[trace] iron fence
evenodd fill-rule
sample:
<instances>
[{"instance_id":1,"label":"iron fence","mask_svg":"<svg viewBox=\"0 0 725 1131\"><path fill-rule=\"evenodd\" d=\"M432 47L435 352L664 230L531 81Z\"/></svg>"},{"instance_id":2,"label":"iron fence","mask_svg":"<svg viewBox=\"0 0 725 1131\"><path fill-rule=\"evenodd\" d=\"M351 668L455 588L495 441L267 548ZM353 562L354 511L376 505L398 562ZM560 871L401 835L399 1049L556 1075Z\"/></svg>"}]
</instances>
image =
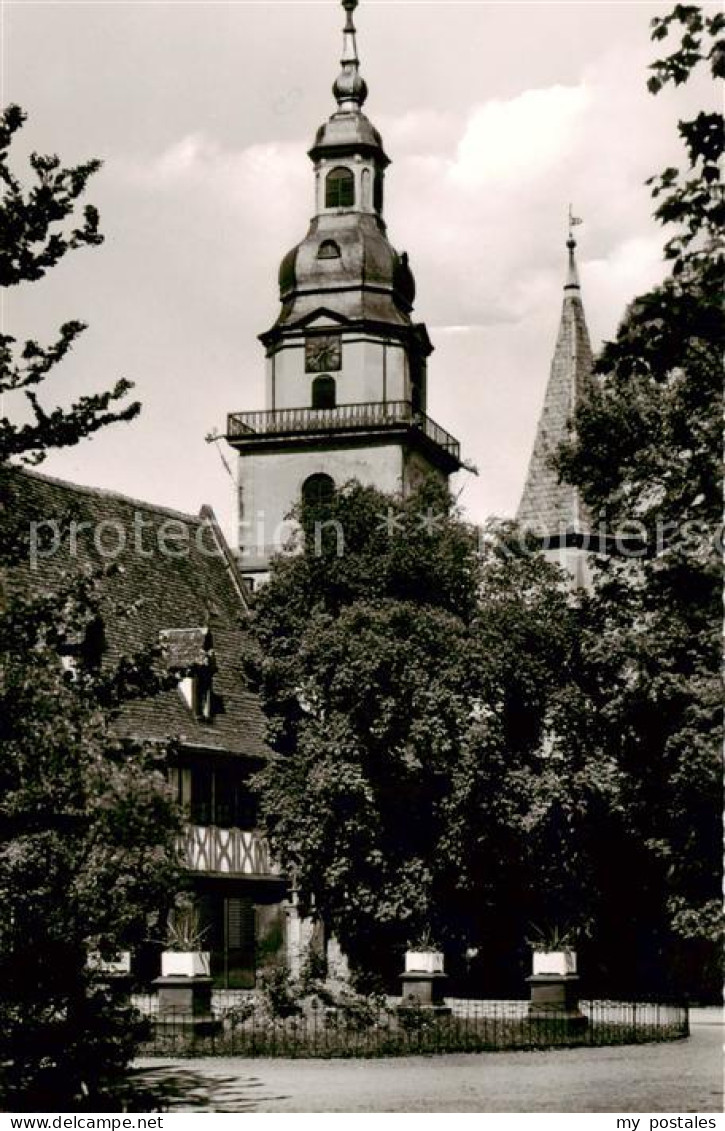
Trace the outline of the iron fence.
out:
<instances>
[{"instance_id":1,"label":"iron fence","mask_svg":"<svg viewBox=\"0 0 725 1131\"><path fill-rule=\"evenodd\" d=\"M319 1058L367 1057L634 1044L676 1040L689 1035L688 1009L685 1004L662 1002L581 1001L579 1011L533 1013L525 1001L456 1001L437 1009L355 1001L343 1007L329 1007L315 999L288 1017L271 1017L250 996L222 1007L218 1001L212 1014L200 1017L157 1011L147 1002L148 1038L140 1053L149 1056L217 1056Z\"/></svg>"}]
</instances>

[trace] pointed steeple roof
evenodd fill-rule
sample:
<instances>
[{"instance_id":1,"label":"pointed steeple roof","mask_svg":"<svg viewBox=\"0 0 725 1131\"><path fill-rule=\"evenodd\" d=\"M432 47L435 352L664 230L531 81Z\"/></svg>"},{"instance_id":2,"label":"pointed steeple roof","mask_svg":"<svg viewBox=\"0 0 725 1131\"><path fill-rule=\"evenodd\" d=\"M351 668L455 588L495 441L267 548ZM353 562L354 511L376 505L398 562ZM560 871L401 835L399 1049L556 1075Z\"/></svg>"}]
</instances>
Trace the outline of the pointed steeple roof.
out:
<instances>
[{"instance_id":1,"label":"pointed steeple roof","mask_svg":"<svg viewBox=\"0 0 725 1131\"><path fill-rule=\"evenodd\" d=\"M569 436L569 422L592 381L593 358L583 305L575 255L576 244L572 232L573 218L570 211L570 228L567 243L569 262L560 325L542 411L517 516L519 524L548 540L587 532L590 528L590 522L578 490L569 484L559 482L558 474L551 461L561 442Z\"/></svg>"}]
</instances>

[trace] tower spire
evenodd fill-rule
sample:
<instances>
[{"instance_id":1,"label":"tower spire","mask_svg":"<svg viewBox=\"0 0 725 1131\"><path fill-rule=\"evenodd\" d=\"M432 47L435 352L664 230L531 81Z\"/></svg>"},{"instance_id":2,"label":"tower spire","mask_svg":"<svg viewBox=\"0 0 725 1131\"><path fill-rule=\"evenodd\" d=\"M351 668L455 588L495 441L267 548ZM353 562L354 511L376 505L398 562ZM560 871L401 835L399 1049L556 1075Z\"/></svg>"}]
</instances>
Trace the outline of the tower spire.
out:
<instances>
[{"instance_id":1,"label":"tower spire","mask_svg":"<svg viewBox=\"0 0 725 1131\"><path fill-rule=\"evenodd\" d=\"M271 553L278 547L285 517L299 497L324 501L333 485L355 479L364 485L395 486L406 495L429 473L444 481L461 467L459 443L426 417L427 361L433 349L424 324L413 320L415 282L407 257L392 246L383 217L385 169L390 165L381 136L362 110L368 88L360 75L353 17L358 0L342 0L344 19L342 70L333 87L337 106L317 131L308 155L314 167L315 210L305 236L284 256L279 270L280 308L274 325L260 336L267 358L266 413L236 414L230 416L228 439L240 456L239 484L240 548L247 573L261 578L268 572Z\"/></svg>"},{"instance_id":2,"label":"tower spire","mask_svg":"<svg viewBox=\"0 0 725 1131\"><path fill-rule=\"evenodd\" d=\"M576 243L572 229L583 221L573 214L570 206L567 246L568 252L568 265L560 324L541 416L517 517L519 522L542 538L546 545L562 544L588 531L589 520L578 490L573 486L560 481L552 460L561 442L568 438L570 421L591 384L593 359L585 317L575 256Z\"/></svg>"},{"instance_id":3,"label":"tower spire","mask_svg":"<svg viewBox=\"0 0 725 1131\"><path fill-rule=\"evenodd\" d=\"M367 86L359 71L359 59L357 54L356 31L353 20L353 13L358 5L358 0L342 0L342 6L346 14L346 20L343 32L343 52L341 60L342 71L334 83L333 92L341 111L355 111L361 108L367 97Z\"/></svg>"}]
</instances>

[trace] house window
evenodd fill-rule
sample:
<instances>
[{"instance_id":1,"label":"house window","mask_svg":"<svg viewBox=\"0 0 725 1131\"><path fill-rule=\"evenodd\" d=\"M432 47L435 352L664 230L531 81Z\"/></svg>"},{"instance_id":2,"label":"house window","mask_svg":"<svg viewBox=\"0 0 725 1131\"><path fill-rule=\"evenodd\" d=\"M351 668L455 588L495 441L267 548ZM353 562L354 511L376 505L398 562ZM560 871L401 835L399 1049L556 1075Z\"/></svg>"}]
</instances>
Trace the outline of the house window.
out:
<instances>
[{"instance_id":1,"label":"house window","mask_svg":"<svg viewBox=\"0 0 725 1131\"><path fill-rule=\"evenodd\" d=\"M232 897L224 899L224 933L222 954L212 954L212 970L227 988L254 988L256 979L257 953L257 915L251 899Z\"/></svg>"},{"instance_id":2,"label":"house window","mask_svg":"<svg viewBox=\"0 0 725 1131\"><path fill-rule=\"evenodd\" d=\"M190 819L193 824L200 825L211 825L213 821L213 799L214 795L213 778L213 771L205 767L192 767L191 774Z\"/></svg>"},{"instance_id":3,"label":"house window","mask_svg":"<svg viewBox=\"0 0 725 1131\"><path fill-rule=\"evenodd\" d=\"M340 248L336 241L331 239L325 239L320 244L317 255L317 259L331 259L340 258L341 255Z\"/></svg>"},{"instance_id":4,"label":"house window","mask_svg":"<svg viewBox=\"0 0 725 1131\"><path fill-rule=\"evenodd\" d=\"M223 828L238 828L244 830L253 830L258 822L257 799L245 780L232 769L192 766L190 773L190 819L193 824L212 825Z\"/></svg>"},{"instance_id":5,"label":"house window","mask_svg":"<svg viewBox=\"0 0 725 1131\"><path fill-rule=\"evenodd\" d=\"M194 677L194 700L192 708L198 719L211 722L213 715L213 676L210 668L201 668Z\"/></svg>"},{"instance_id":6,"label":"house window","mask_svg":"<svg viewBox=\"0 0 725 1131\"><path fill-rule=\"evenodd\" d=\"M355 202L355 190L353 173L345 167L337 167L328 174L326 180L326 192L325 203L327 208L339 208L352 207Z\"/></svg>"},{"instance_id":7,"label":"house window","mask_svg":"<svg viewBox=\"0 0 725 1131\"><path fill-rule=\"evenodd\" d=\"M220 827L235 827L245 830L253 830L257 824L257 806L256 797L251 791L245 781L233 770L217 769L214 773L214 824Z\"/></svg>"},{"instance_id":8,"label":"house window","mask_svg":"<svg viewBox=\"0 0 725 1131\"><path fill-rule=\"evenodd\" d=\"M318 473L307 478L302 487L302 496L306 505L313 507L323 506L329 504L333 498L335 486L332 477L323 473Z\"/></svg>"},{"instance_id":9,"label":"house window","mask_svg":"<svg viewBox=\"0 0 725 1131\"><path fill-rule=\"evenodd\" d=\"M333 409L336 405L336 386L335 379L327 374L314 379L312 383L312 407L315 409Z\"/></svg>"},{"instance_id":10,"label":"house window","mask_svg":"<svg viewBox=\"0 0 725 1131\"><path fill-rule=\"evenodd\" d=\"M211 721L213 717L213 681L212 672L207 668L203 668L180 680L178 687L188 707L199 720L206 721Z\"/></svg>"},{"instance_id":11,"label":"house window","mask_svg":"<svg viewBox=\"0 0 725 1131\"><path fill-rule=\"evenodd\" d=\"M247 951L253 957L255 946L255 908L250 899L231 898L226 900L226 928L227 944L230 949L239 949Z\"/></svg>"}]
</instances>

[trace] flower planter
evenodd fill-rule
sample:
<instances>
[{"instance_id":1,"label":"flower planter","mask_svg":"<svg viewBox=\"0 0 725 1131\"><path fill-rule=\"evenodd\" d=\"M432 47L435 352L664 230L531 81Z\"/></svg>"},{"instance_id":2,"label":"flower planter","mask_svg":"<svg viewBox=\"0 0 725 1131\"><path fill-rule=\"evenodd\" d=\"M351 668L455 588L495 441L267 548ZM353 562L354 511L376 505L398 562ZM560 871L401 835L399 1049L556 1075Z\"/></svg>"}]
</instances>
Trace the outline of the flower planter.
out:
<instances>
[{"instance_id":1,"label":"flower planter","mask_svg":"<svg viewBox=\"0 0 725 1131\"><path fill-rule=\"evenodd\" d=\"M443 974L444 970L444 956L442 952L437 951L407 950L405 956L405 973Z\"/></svg>"},{"instance_id":2,"label":"flower planter","mask_svg":"<svg viewBox=\"0 0 725 1131\"><path fill-rule=\"evenodd\" d=\"M94 952L88 955L88 964L91 969L96 970L107 975L126 975L130 974L131 968L131 951L121 951L117 960L103 960L100 955Z\"/></svg>"},{"instance_id":3,"label":"flower planter","mask_svg":"<svg viewBox=\"0 0 725 1131\"><path fill-rule=\"evenodd\" d=\"M210 952L196 951L163 951L161 957L161 972L163 977L209 977L210 971Z\"/></svg>"},{"instance_id":4,"label":"flower planter","mask_svg":"<svg viewBox=\"0 0 725 1131\"><path fill-rule=\"evenodd\" d=\"M533 975L554 975L563 977L577 974L577 956L574 950L560 950L558 951L533 951Z\"/></svg>"}]
</instances>

